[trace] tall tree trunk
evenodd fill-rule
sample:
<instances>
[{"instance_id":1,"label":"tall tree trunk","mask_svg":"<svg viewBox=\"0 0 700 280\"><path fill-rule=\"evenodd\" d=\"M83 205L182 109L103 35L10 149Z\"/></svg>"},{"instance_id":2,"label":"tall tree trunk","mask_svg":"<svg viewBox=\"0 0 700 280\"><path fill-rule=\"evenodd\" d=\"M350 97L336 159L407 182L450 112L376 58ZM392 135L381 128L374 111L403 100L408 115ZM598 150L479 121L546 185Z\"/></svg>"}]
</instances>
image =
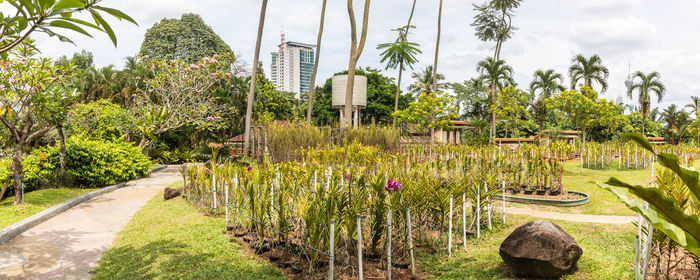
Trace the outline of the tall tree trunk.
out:
<instances>
[{"instance_id":1,"label":"tall tree trunk","mask_svg":"<svg viewBox=\"0 0 700 280\"><path fill-rule=\"evenodd\" d=\"M59 157L61 174L65 174L66 172L65 154L66 154L65 136L64 132L63 127L62 125L58 125L57 128L59 137L60 145Z\"/></svg>"},{"instance_id":2,"label":"tall tree trunk","mask_svg":"<svg viewBox=\"0 0 700 280\"><path fill-rule=\"evenodd\" d=\"M403 61L401 62L400 62L398 78L397 83L397 88L395 96L395 102L394 113L398 112L398 105L400 93L400 88L402 76L403 65ZM397 118L394 114L392 124L392 128L396 128L396 122Z\"/></svg>"},{"instance_id":3,"label":"tall tree trunk","mask_svg":"<svg viewBox=\"0 0 700 280\"><path fill-rule=\"evenodd\" d=\"M22 201L22 182L21 180L23 167L21 162L22 156L22 152L23 142L17 142L15 146L12 165L11 168L12 168L14 184L15 195L14 200L14 205L19 205Z\"/></svg>"},{"instance_id":4,"label":"tall tree trunk","mask_svg":"<svg viewBox=\"0 0 700 280\"><path fill-rule=\"evenodd\" d=\"M397 84L397 89L395 97L395 105L394 112L395 114L398 110L398 105L400 93L400 89L403 69L403 61L400 62ZM407 37L410 30L411 23L413 15L414 15L415 7L417 0L414 0L413 3L410 15L406 26L406 32L403 39L407 42ZM393 116L392 127L393 128L397 127L396 126L396 116Z\"/></svg>"},{"instance_id":5,"label":"tall tree trunk","mask_svg":"<svg viewBox=\"0 0 700 280\"><path fill-rule=\"evenodd\" d=\"M320 22L317 40L316 52L313 70L310 83L311 84L310 89L308 93L308 104L306 121L308 125L311 123L311 119L312 113L314 93L315 83L319 61L322 39L325 17L325 13L327 0L323 0L322 4Z\"/></svg>"},{"instance_id":6,"label":"tall tree trunk","mask_svg":"<svg viewBox=\"0 0 700 280\"><path fill-rule=\"evenodd\" d=\"M364 8L363 21L359 45L357 39L357 29L352 0L347 0L347 6L351 29L351 40L350 57L348 69L348 75L346 89L345 107L344 109L345 121L344 126L347 128L351 128L352 124L352 114L354 82L357 62L359 59L363 50L366 38L369 12L370 0L365 0Z\"/></svg>"},{"instance_id":7,"label":"tall tree trunk","mask_svg":"<svg viewBox=\"0 0 700 280\"><path fill-rule=\"evenodd\" d=\"M266 9L268 0L263 0L259 19L257 37L253 63L253 67L251 77L249 92L248 96L245 120L244 143L244 156L248 155L250 143L250 134L252 113L255 91L256 84L257 72L259 65L259 54L260 50L261 42L265 20Z\"/></svg>"},{"instance_id":8,"label":"tall tree trunk","mask_svg":"<svg viewBox=\"0 0 700 280\"><path fill-rule=\"evenodd\" d=\"M441 24L442 8L443 0L440 0L439 3L438 21L437 28L437 33L435 53L434 60L433 71L433 75L432 80L433 78L433 91L436 98L437 92L437 81L439 49L440 44L441 28ZM434 142L435 134L434 136L435 130L432 126L430 131L431 137L431 146ZM436 112L434 110L431 117L431 127L433 121L434 123L436 116L435 117Z\"/></svg>"}]
</instances>

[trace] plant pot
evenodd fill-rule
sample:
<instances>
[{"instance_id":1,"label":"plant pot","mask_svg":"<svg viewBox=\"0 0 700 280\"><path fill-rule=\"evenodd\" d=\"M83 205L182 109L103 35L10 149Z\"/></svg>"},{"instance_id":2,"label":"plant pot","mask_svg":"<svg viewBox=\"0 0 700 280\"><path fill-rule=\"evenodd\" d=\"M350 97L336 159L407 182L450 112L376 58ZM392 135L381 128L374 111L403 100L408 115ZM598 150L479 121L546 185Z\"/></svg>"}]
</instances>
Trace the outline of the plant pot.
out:
<instances>
[{"instance_id":1,"label":"plant pot","mask_svg":"<svg viewBox=\"0 0 700 280\"><path fill-rule=\"evenodd\" d=\"M511 189L511 193L513 194L517 194L521 192L521 189Z\"/></svg>"},{"instance_id":2,"label":"plant pot","mask_svg":"<svg viewBox=\"0 0 700 280\"><path fill-rule=\"evenodd\" d=\"M540 195L541 196L545 195L546 191L547 190L537 190L536 193L536 195Z\"/></svg>"},{"instance_id":3,"label":"plant pot","mask_svg":"<svg viewBox=\"0 0 700 280\"><path fill-rule=\"evenodd\" d=\"M530 195L534 193L534 191L532 190L524 190L523 193L527 195Z\"/></svg>"}]
</instances>

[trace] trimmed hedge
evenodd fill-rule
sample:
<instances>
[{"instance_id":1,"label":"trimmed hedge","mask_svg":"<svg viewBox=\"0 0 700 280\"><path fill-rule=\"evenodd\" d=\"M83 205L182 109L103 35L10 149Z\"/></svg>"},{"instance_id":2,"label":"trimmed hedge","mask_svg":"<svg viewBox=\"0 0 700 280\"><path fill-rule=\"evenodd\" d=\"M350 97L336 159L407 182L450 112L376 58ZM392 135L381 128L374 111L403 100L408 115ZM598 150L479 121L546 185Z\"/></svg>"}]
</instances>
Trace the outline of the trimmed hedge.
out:
<instances>
[{"instance_id":1,"label":"trimmed hedge","mask_svg":"<svg viewBox=\"0 0 700 280\"><path fill-rule=\"evenodd\" d=\"M140 148L122 140L107 141L91 139L85 136L74 136L66 140L66 153L65 157L67 174L60 174L60 165L59 156L60 146L46 147L33 150L30 155L26 156L23 161L24 168L23 181L29 188L36 189L43 187L68 186L81 187L98 187L112 185L118 182L125 181L139 175L145 175L151 165L149 158L143 154Z\"/></svg>"}]
</instances>

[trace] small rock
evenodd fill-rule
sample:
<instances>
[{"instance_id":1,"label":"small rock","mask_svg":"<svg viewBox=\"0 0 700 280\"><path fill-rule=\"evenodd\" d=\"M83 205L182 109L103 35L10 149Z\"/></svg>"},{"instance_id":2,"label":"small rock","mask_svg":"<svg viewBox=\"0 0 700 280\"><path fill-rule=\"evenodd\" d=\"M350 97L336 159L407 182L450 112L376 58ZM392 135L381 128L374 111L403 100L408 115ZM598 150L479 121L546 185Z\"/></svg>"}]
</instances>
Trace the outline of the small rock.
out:
<instances>
[{"instance_id":1,"label":"small rock","mask_svg":"<svg viewBox=\"0 0 700 280\"><path fill-rule=\"evenodd\" d=\"M178 188L175 189L171 188L165 188L164 193L164 200L168 200L176 197L181 195L182 191L182 189Z\"/></svg>"},{"instance_id":2,"label":"small rock","mask_svg":"<svg viewBox=\"0 0 700 280\"><path fill-rule=\"evenodd\" d=\"M570 235L565 232L557 225L547 221L534 221L516 228L504 241L500 247L499 253L506 264L513 272L516 276L527 277L552 278L559 278L564 274L575 269L577 263L583 252L581 248Z\"/></svg>"}]
</instances>

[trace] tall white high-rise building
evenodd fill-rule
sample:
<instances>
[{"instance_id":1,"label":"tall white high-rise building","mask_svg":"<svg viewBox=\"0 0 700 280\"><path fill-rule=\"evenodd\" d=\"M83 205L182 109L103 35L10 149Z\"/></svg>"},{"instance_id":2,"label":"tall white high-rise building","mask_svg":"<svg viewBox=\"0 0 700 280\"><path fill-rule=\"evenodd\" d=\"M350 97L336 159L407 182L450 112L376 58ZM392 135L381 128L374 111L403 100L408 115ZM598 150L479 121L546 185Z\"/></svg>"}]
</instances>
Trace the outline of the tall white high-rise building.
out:
<instances>
[{"instance_id":1,"label":"tall white high-rise building","mask_svg":"<svg viewBox=\"0 0 700 280\"><path fill-rule=\"evenodd\" d=\"M283 33L281 43L279 46L279 51L271 53L271 67L270 76L272 82L278 90L299 93L309 92L311 85L311 77L313 69L315 52L315 45L301 43L290 41L284 41L284 35Z\"/></svg>"}]
</instances>

